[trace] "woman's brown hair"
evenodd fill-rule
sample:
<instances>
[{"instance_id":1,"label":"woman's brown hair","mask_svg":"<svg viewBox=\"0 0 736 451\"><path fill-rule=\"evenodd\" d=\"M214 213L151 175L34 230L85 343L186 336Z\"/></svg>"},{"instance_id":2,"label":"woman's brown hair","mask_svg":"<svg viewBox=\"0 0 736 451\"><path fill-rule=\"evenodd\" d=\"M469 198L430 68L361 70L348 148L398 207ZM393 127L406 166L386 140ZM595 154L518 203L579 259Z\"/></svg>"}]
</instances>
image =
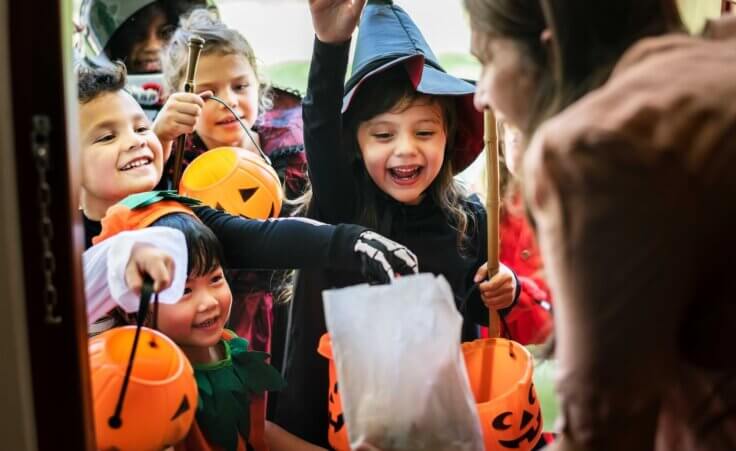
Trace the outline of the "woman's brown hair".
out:
<instances>
[{"instance_id":1,"label":"woman's brown hair","mask_svg":"<svg viewBox=\"0 0 736 451\"><path fill-rule=\"evenodd\" d=\"M684 29L674 0L621 0L601 2L586 0L464 0L471 19L471 26L475 31L494 36L510 38L516 42L535 67L538 74L537 98L533 107L530 122L523 127L526 134L532 133L543 120L560 111L588 92L602 85L608 78L615 64L631 45L642 38ZM542 42L541 34L546 29L550 29L552 38L548 45Z\"/></svg>"}]
</instances>

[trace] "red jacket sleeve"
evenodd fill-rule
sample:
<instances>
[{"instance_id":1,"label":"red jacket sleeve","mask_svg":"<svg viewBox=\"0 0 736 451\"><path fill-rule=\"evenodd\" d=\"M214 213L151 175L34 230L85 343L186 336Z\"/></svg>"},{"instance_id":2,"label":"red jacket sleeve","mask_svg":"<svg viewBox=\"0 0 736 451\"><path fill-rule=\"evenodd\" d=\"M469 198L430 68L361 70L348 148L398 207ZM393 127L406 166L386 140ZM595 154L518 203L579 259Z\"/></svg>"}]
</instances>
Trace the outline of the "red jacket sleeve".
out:
<instances>
[{"instance_id":1,"label":"red jacket sleeve","mask_svg":"<svg viewBox=\"0 0 736 451\"><path fill-rule=\"evenodd\" d=\"M503 334L522 344L539 344L545 342L549 336L553 327L552 314L552 305L550 299L550 294L543 281L538 282L532 277L517 276L521 287L521 291L516 304L504 318Z\"/></svg>"}]
</instances>

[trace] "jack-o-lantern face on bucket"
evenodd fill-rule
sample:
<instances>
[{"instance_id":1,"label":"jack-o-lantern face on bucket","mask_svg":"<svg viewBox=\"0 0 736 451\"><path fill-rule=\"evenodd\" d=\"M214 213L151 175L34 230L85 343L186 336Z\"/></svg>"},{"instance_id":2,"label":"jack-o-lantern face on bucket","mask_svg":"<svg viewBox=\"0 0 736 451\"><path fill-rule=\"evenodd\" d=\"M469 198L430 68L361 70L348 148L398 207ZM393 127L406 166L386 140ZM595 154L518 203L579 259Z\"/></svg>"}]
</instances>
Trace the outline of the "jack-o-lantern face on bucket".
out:
<instances>
[{"instance_id":1,"label":"jack-o-lantern face on bucket","mask_svg":"<svg viewBox=\"0 0 736 451\"><path fill-rule=\"evenodd\" d=\"M499 445L505 448L512 449L530 449L538 442L542 429L542 420L541 409L537 399L533 384L529 385L528 401L528 405L519 412L505 411L497 415L491 423L494 433Z\"/></svg>"},{"instance_id":2,"label":"jack-o-lantern face on bucket","mask_svg":"<svg viewBox=\"0 0 736 451\"><path fill-rule=\"evenodd\" d=\"M197 388L192 367L183 352L167 337L159 332L146 328L142 328L119 422L110 419L115 412L135 334L136 326L128 326L110 330L90 339L89 350L96 437L98 449L135 450L161 450L182 440L190 429L197 407Z\"/></svg>"},{"instance_id":3,"label":"jack-o-lantern face on bucket","mask_svg":"<svg viewBox=\"0 0 736 451\"><path fill-rule=\"evenodd\" d=\"M194 198L210 206L237 216L241 216L250 219L265 219L279 216L283 197L283 191L278 176L271 166L258 156L246 150L228 147L221 147L204 152L189 164L182 176L179 188L180 194Z\"/></svg>"},{"instance_id":4,"label":"jack-o-lantern face on bucket","mask_svg":"<svg viewBox=\"0 0 736 451\"><path fill-rule=\"evenodd\" d=\"M543 425L541 409L533 384L533 360L527 349L514 341L494 338L463 343L462 348L472 392L475 398L482 429L486 450L501 451L512 449L526 451L532 450L540 440Z\"/></svg>"},{"instance_id":5,"label":"jack-o-lantern face on bucket","mask_svg":"<svg viewBox=\"0 0 736 451\"><path fill-rule=\"evenodd\" d=\"M341 400L339 396L337 380L331 386L328 398L328 410L329 420L328 418L330 433L333 434L338 434L342 433L345 424L344 421L344 416L342 412Z\"/></svg>"},{"instance_id":6,"label":"jack-o-lantern face on bucket","mask_svg":"<svg viewBox=\"0 0 736 451\"><path fill-rule=\"evenodd\" d=\"M346 451L350 450L347 428L345 424L338 384L335 366L332 357L331 343L329 334L324 334L321 338L318 345L318 353L329 360L329 380L328 403L328 441L331 447L337 451Z\"/></svg>"}]
</instances>

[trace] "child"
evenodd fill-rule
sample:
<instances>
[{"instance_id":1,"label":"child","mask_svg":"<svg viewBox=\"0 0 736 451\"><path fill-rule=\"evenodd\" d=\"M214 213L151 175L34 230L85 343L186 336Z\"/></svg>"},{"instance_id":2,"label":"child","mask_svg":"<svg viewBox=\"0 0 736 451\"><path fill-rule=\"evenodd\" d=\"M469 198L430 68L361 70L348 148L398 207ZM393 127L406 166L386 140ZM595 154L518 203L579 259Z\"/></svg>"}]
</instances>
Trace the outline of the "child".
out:
<instances>
[{"instance_id":1,"label":"child","mask_svg":"<svg viewBox=\"0 0 736 451\"><path fill-rule=\"evenodd\" d=\"M544 270L541 258L532 227L527 221L516 177L521 151L521 133L517 130L499 119L498 124L498 132L500 139L500 153L501 163L499 167L500 177L501 203L499 230L500 240L499 257L500 261L515 271L520 285L520 294L515 308L502 319L501 335L511 337L516 341L523 344L543 344L551 334L552 326L552 313L551 294L543 274ZM486 192L486 172L482 169L479 183L475 188L483 198ZM487 336L487 328L481 328L481 336Z\"/></svg>"},{"instance_id":2,"label":"child","mask_svg":"<svg viewBox=\"0 0 736 451\"><path fill-rule=\"evenodd\" d=\"M254 52L247 40L239 33L218 20L207 10L199 9L183 20L180 27L174 34L163 58L164 75L171 94L154 124L154 130L165 146L171 146L172 141L181 134L188 134L184 155L184 166L209 149L221 146L235 146L258 154L254 140L269 157L285 188L286 198L293 198L301 194L306 186L306 158L304 154L300 99L292 94L269 87L259 72ZM233 287L234 301L231 327L241 336L248 339L253 349L270 352L273 318L274 296L272 286L276 278L272 272L228 271L228 279ZM187 41L194 34L206 40L198 61L195 83L196 94L182 93L188 56ZM224 100L238 113L255 140L250 139L229 111L222 105L213 100L203 101L202 93L211 93Z\"/></svg>"},{"instance_id":3,"label":"child","mask_svg":"<svg viewBox=\"0 0 736 451\"><path fill-rule=\"evenodd\" d=\"M128 200L111 208L102 222L101 244L121 236L121 232L146 226L136 218L145 216L154 226L149 230L170 228L183 234L187 255L185 284L178 302L159 304L156 322L158 329L178 345L193 365L199 393L195 422L184 441L174 446L174 450L243 450L247 449L266 450L271 441L291 440L293 449L318 449L289 435L277 428L266 428L261 393L265 390L279 389L284 383L277 371L264 362L267 354L247 351L247 341L224 328L231 310L232 296L222 267L224 260L220 244L212 232L197 219L193 211L166 201L131 206Z\"/></svg>"},{"instance_id":4,"label":"child","mask_svg":"<svg viewBox=\"0 0 736 451\"><path fill-rule=\"evenodd\" d=\"M189 134L184 154L184 165L209 149L224 146L236 147L259 154L256 143L270 159L286 188L287 199L301 195L306 185L306 158L303 151L301 111L299 96L270 86L260 73L255 54L250 44L238 31L229 28L209 11L204 9L195 9L190 15L182 20L162 57L163 71L167 90L171 93L154 124L154 130L164 146L168 148L179 135ZM195 93L184 93L185 73L188 62L188 40L193 34L206 40L200 53L195 76ZM233 108L250 132L250 138L227 109L215 100L206 100L209 94L217 96ZM172 172L169 166L167 176Z\"/></svg>"},{"instance_id":5,"label":"child","mask_svg":"<svg viewBox=\"0 0 736 451\"><path fill-rule=\"evenodd\" d=\"M161 53L167 44L179 21L179 17L195 6L215 9L212 0L82 0L80 8L80 17L82 21L82 38L80 42L80 50L85 58L97 65L105 65L112 61L122 61L133 76L127 79L127 89L139 103L150 118L154 118L164 103L163 86L161 71Z\"/></svg>"},{"instance_id":6,"label":"child","mask_svg":"<svg viewBox=\"0 0 736 451\"><path fill-rule=\"evenodd\" d=\"M472 161L482 148L482 116L472 107L473 86L442 71L419 31L403 10L385 2L369 3L361 19L352 75L343 92L350 40L364 2L311 1L310 6L316 35L307 91L303 107L305 143L313 192L306 215L332 223L348 220L373 227L404 242L421 257L423 270L443 275L453 288L457 306L464 317L462 340L478 338L478 324L488 324L489 306L502 312L511 307L519 292L513 273L505 266L488 282L486 267L486 213L476 198L466 198L453 180L453 175ZM325 445L329 420L325 412L328 402L326 391L313 388L327 386L327 363L314 352L325 327L319 292L326 287L351 285L355 278L335 272L302 271L296 286L283 374L289 379L289 386L277 396L273 420L293 433L313 443Z\"/></svg>"},{"instance_id":7,"label":"child","mask_svg":"<svg viewBox=\"0 0 736 451\"><path fill-rule=\"evenodd\" d=\"M125 82L125 67L119 66L111 69L79 69L80 129L82 172L81 207L84 213L85 233L88 245L101 230L100 220L108 208L129 195L152 189L160 180L165 156L160 142L150 128L150 123L140 107L131 96L122 90ZM415 271L413 255L404 248L364 228L352 225L334 226L298 220L256 221L237 218L207 207L196 207L195 214L210 228L224 245L226 262L232 268L258 268L281 269L308 267L348 268L357 272L368 271L367 275L388 280L396 272ZM160 193L140 194L149 200L166 196Z\"/></svg>"}]
</instances>

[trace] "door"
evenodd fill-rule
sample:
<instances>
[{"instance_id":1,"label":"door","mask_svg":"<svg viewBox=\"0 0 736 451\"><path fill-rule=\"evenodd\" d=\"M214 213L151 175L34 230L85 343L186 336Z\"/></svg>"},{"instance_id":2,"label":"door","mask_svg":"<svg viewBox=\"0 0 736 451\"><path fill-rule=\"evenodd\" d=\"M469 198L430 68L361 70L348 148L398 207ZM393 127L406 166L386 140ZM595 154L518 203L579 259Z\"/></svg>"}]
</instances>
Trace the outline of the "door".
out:
<instances>
[{"instance_id":1,"label":"door","mask_svg":"<svg viewBox=\"0 0 736 451\"><path fill-rule=\"evenodd\" d=\"M80 259L83 247L80 217L77 207L78 165L74 142L77 133L69 135L68 130L76 130L76 93L71 61L71 2L58 0L46 2L22 1L2 2L4 26L8 52L1 66L9 71L8 89L2 101L9 102L8 112L12 113L12 137L4 133L3 169L15 176L12 184L6 181L3 193L3 219L14 228L15 253L6 253L7 262L13 266L18 276L18 287L9 297L12 305L25 307L15 316L24 316L25 323L16 326L22 330L14 347L20 356L15 363L20 382L27 384L26 395L19 395L19 404L32 420L23 422L25 430L31 431L35 439L24 439L23 449L67 449L82 450L94 448L89 395L86 328Z\"/></svg>"}]
</instances>

